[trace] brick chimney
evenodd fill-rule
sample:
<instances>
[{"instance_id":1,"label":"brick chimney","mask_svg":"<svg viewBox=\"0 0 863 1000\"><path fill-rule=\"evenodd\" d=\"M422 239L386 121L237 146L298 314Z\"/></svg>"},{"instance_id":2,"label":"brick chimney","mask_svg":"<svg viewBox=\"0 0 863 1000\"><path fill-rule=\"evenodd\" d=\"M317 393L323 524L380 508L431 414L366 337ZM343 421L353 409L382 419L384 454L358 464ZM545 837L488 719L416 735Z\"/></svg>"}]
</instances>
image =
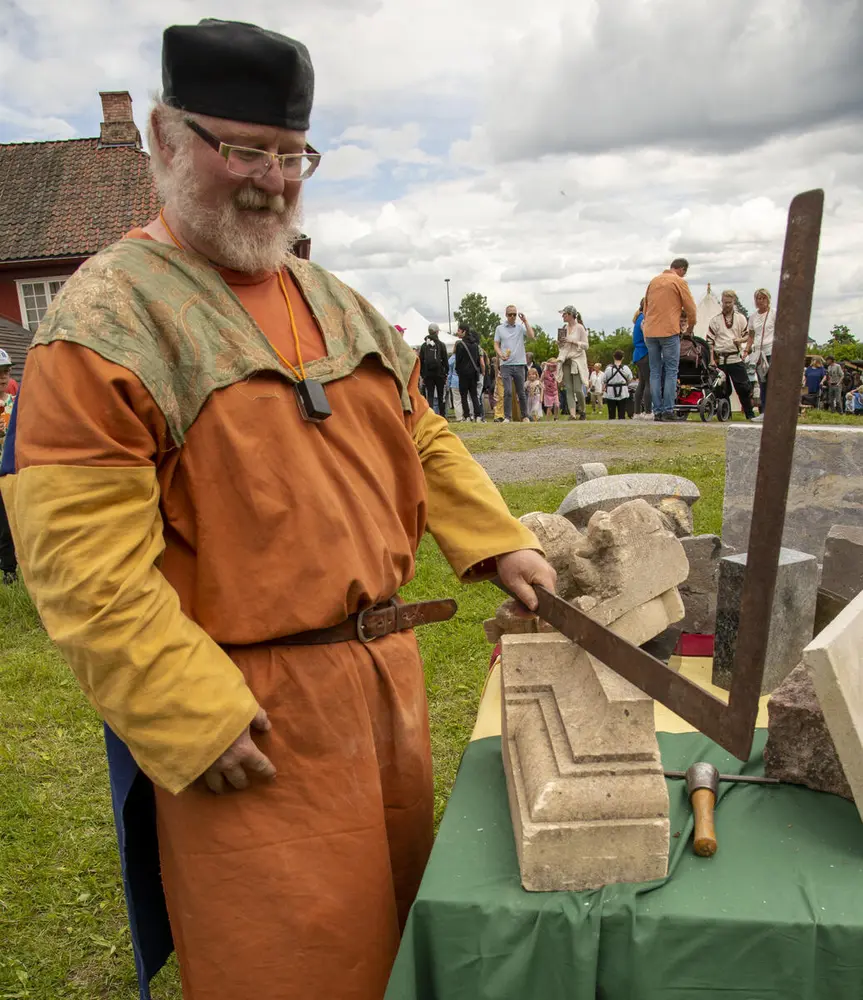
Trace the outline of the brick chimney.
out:
<instances>
[{"instance_id":1,"label":"brick chimney","mask_svg":"<svg viewBox=\"0 0 863 1000\"><path fill-rule=\"evenodd\" d=\"M129 91L118 91L114 92L100 92L103 119L100 129L100 145L105 146L126 146L141 147L141 138L140 133L134 122L132 111L132 100Z\"/></svg>"}]
</instances>

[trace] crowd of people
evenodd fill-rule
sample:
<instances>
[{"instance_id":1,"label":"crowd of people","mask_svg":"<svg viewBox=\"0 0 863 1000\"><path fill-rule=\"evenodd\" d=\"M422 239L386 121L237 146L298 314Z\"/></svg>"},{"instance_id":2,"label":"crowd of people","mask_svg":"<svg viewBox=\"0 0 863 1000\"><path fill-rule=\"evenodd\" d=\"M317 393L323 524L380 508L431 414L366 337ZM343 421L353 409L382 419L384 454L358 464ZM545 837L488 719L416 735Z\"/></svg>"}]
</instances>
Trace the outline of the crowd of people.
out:
<instances>
[{"instance_id":1,"label":"crowd of people","mask_svg":"<svg viewBox=\"0 0 863 1000\"><path fill-rule=\"evenodd\" d=\"M555 420L565 415L574 420L586 420L588 405L595 414L605 406L609 419L674 421L688 417L679 404L681 357L701 360L718 396L730 400L733 391L747 420L759 420L765 411L776 318L769 290L760 287L754 294L754 312L748 318L738 307L739 298L732 288L721 292L721 311L710 320L703 341L695 335L697 308L685 278L690 264L685 258L677 258L651 282L633 317L631 359L618 349L609 365L589 364L589 334L575 305L561 309L562 324L557 333L556 355L538 364L526 346L536 335L528 319L513 305L506 306L505 319L495 330L493 358L483 349L478 334L460 322L455 350L450 357L434 323L418 353L421 364L421 388L433 408L444 417L452 410L459 421L483 421L487 411L496 422ZM860 372L845 369L830 356L808 358L802 385L802 404L842 413L863 413Z\"/></svg>"}]
</instances>

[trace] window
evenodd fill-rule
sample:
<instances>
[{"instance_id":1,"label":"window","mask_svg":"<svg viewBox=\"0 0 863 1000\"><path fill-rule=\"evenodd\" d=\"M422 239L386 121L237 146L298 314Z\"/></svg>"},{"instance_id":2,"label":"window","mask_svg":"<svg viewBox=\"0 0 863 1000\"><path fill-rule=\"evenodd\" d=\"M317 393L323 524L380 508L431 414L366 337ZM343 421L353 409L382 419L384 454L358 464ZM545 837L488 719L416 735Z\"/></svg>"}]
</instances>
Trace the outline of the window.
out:
<instances>
[{"instance_id":1,"label":"window","mask_svg":"<svg viewBox=\"0 0 863 1000\"><path fill-rule=\"evenodd\" d=\"M67 279L63 277L42 279L34 281L18 281L19 302L21 310L22 322L31 332L35 332L50 304L59 292Z\"/></svg>"}]
</instances>

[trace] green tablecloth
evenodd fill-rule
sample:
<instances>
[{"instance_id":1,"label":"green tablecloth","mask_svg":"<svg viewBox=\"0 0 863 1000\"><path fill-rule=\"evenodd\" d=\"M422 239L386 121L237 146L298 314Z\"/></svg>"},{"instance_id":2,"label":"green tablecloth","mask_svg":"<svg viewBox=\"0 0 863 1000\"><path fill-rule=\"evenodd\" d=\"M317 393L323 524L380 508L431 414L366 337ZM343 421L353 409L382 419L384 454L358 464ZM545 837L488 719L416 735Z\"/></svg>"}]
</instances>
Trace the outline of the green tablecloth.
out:
<instances>
[{"instance_id":1,"label":"green tablecloth","mask_svg":"<svg viewBox=\"0 0 863 1000\"><path fill-rule=\"evenodd\" d=\"M385 1000L673 1000L861 1000L863 996L863 824L852 802L787 784L778 787L723 784L716 814L718 853L711 859L696 858L691 849L692 820L682 781L670 781L672 847L669 878L658 882L616 885L579 893L529 893L521 889L498 736L471 743L466 752L391 978ZM682 770L695 760L710 760L724 773L760 773L765 731L758 731L753 759L745 767L700 734L659 734L665 767Z\"/></svg>"}]
</instances>

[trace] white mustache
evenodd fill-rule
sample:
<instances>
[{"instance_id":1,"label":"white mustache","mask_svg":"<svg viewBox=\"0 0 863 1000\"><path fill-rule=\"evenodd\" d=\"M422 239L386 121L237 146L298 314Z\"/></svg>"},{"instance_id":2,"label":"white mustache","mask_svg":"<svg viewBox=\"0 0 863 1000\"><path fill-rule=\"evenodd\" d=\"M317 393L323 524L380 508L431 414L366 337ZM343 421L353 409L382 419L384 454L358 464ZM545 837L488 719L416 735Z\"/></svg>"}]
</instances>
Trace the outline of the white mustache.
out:
<instances>
[{"instance_id":1,"label":"white mustache","mask_svg":"<svg viewBox=\"0 0 863 1000\"><path fill-rule=\"evenodd\" d=\"M287 209L286 201L282 195L270 195L253 186L249 186L238 189L233 196L233 200L236 206L241 209L268 209L276 214L284 215Z\"/></svg>"}]
</instances>

